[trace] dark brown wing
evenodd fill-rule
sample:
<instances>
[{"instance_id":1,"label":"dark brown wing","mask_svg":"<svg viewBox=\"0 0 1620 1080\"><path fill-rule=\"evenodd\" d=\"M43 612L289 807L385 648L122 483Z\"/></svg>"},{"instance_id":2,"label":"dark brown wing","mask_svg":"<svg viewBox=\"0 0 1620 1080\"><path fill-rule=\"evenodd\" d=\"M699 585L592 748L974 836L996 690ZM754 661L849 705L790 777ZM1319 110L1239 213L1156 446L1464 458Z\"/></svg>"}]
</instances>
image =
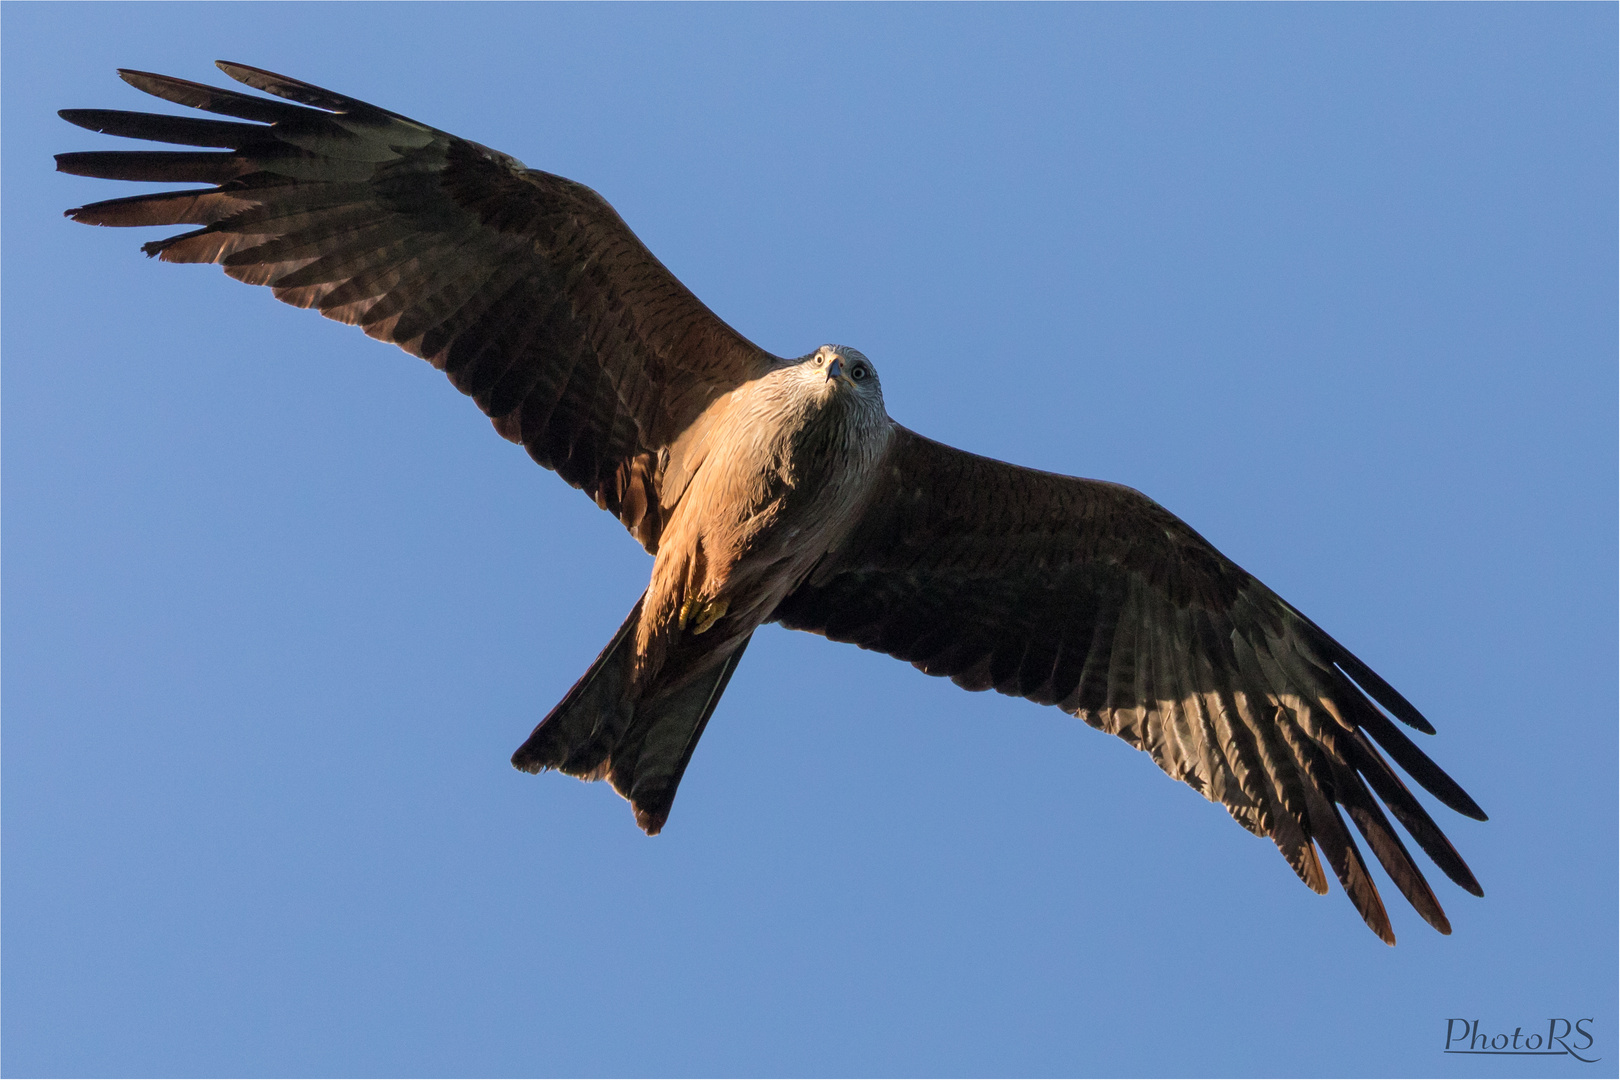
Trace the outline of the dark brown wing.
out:
<instances>
[{"instance_id":1,"label":"dark brown wing","mask_svg":"<svg viewBox=\"0 0 1620 1080\"><path fill-rule=\"evenodd\" d=\"M1377 708L1421 730L1434 731L1415 708L1339 644L1158 504L1124 486L1040 472L961 452L898 427L876 490L854 531L775 612L776 622L895 656L971 690L991 689L1057 706L1149 753L1166 772L1223 805L1249 831L1272 838L1303 881L1320 893L1328 889L1313 840L1372 929L1392 945L1394 934L1362 856L1336 808L1344 807L1400 890L1431 925L1450 933L1442 908L1379 806L1380 800L1449 878L1478 896L1481 888L1457 852L1379 752L1378 746L1442 803L1483 821L1481 809Z\"/></svg>"},{"instance_id":2,"label":"dark brown wing","mask_svg":"<svg viewBox=\"0 0 1620 1080\"><path fill-rule=\"evenodd\" d=\"M661 528L658 456L714 398L756 374L772 359L712 314L647 250L606 202L589 188L382 109L294 80L241 65L220 63L227 75L297 105L142 72L119 73L139 90L236 121L100 110L63 110L71 123L109 134L224 151L115 151L58 155L60 171L109 179L207 183L214 187L113 199L67 212L77 222L118 226L197 224L200 229L145 245L146 252L172 262L220 262L231 277L271 287L278 299L344 321L429 360L493 419L497 430L619 517L649 550L656 550Z\"/></svg>"}]
</instances>

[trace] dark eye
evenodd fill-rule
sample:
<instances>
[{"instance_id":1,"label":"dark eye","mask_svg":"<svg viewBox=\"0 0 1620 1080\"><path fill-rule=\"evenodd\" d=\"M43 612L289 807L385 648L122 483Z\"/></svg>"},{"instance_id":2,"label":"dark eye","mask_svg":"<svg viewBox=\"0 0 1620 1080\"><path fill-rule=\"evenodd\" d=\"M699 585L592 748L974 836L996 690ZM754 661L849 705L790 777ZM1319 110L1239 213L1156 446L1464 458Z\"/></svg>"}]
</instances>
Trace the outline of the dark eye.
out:
<instances>
[{"instance_id":1,"label":"dark eye","mask_svg":"<svg viewBox=\"0 0 1620 1080\"><path fill-rule=\"evenodd\" d=\"M850 374L853 379L858 381L866 378L869 373L868 369L863 365L857 364L851 368Z\"/></svg>"}]
</instances>

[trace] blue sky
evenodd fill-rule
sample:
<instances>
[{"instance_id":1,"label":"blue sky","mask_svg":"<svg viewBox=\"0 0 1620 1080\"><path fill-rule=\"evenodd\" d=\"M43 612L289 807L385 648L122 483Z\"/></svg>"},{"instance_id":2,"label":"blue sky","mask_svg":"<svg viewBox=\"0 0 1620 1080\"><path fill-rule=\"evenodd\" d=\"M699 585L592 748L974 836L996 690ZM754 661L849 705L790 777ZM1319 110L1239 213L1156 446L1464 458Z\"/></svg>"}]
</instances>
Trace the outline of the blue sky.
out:
<instances>
[{"instance_id":1,"label":"blue sky","mask_svg":"<svg viewBox=\"0 0 1620 1080\"><path fill-rule=\"evenodd\" d=\"M10 1075L821 1074L1555 1075L1616 1067L1615 7L1611 6L98 6L10 4L3 24L4 1068ZM650 561L613 521L506 442L426 364L204 269L147 262L137 234L70 225L60 210L123 191L50 171L50 153L116 145L55 119L58 107L161 108L113 77L119 65L217 81L216 57L268 67L370 100L595 186L708 305L765 348L796 356L827 340L858 346L880 365L891 414L932 438L1036 467L1121 481L1148 492L1357 652L1425 711L1441 732L1422 744L1493 815L1485 825L1435 811L1486 887L1478 901L1431 874L1457 932L1443 939L1395 900L1397 949L1378 944L1341 894L1313 897L1274 852L1128 747L1050 708L956 688L887 658L771 627L759 634L696 754L664 835L649 841L607 787L512 771L506 757L593 658L643 587ZM1442 1055L1448 1017L1498 1031L1590 1016L1602 1062Z\"/></svg>"}]
</instances>

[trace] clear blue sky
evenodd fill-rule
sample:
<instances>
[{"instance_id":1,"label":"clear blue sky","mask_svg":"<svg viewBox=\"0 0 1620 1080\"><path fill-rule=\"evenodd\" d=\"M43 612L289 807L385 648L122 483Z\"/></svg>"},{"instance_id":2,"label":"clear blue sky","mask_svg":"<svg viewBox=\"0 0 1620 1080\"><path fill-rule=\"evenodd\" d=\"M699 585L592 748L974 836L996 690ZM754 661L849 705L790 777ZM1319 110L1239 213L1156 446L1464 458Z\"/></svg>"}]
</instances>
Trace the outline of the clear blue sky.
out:
<instances>
[{"instance_id":1,"label":"clear blue sky","mask_svg":"<svg viewBox=\"0 0 1620 1080\"><path fill-rule=\"evenodd\" d=\"M4 1070L9 1074L1613 1074L1616 1067L1616 10L1614 6L142 6L6 4L3 20L4 346ZM771 627L758 636L697 752L664 835L648 840L608 787L512 771L506 757L594 657L643 586L650 561L610 518L525 458L424 363L204 269L147 262L137 234L68 224L61 209L126 191L51 172L50 153L118 145L57 120L58 107L160 107L114 78L119 65L217 81L220 56L282 71L379 103L594 186L723 318L783 355L844 341L874 357L894 416L928 436L1036 467L1127 482L1168 506L1372 664L1432 718L1441 734L1422 743L1493 815L1486 825L1435 810L1487 890L1477 901L1432 873L1457 932L1442 939L1396 900L1397 949L1380 945L1341 894L1312 896L1274 851L1136 752L1053 709L956 688L887 658ZM1592 1016L1602 1063L1441 1055L1448 1017L1496 1030Z\"/></svg>"}]
</instances>

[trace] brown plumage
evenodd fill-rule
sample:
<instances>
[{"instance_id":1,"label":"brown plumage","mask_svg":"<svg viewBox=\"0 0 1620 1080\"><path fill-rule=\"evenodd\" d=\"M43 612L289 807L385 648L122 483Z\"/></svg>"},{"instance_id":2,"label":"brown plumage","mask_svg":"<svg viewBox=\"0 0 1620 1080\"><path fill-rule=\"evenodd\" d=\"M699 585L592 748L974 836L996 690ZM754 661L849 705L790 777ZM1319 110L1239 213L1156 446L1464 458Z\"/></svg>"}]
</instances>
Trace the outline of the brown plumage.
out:
<instances>
[{"instance_id":1,"label":"brown plumage","mask_svg":"<svg viewBox=\"0 0 1620 1080\"><path fill-rule=\"evenodd\" d=\"M519 768L610 780L650 834L663 827L685 766L755 628L770 621L890 654L972 690L993 689L1058 707L1130 742L1258 835L1270 838L1308 887L1328 890L1319 850L1373 931L1393 944L1389 919L1341 807L1400 890L1429 924L1449 933L1444 912L1384 810L1455 883L1482 894L1467 866L1383 755L1453 810L1483 821L1484 813L1390 718L1432 735L1421 713L1336 641L1157 504L1127 487L1024 469L940 445L889 421L873 364L856 350L832 345L791 361L762 351L712 314L655 259L604 200L584 186L376 107L256 68L220 63L226 74L281 101L139 72L120 73L139 90L233 120L65 109L66 120L103 133L217 150L63 153L59 170L112 179L203 183L210 187L116 199L67 212L86 224L198 226L144 248L165 261L222 263L227 273L428 359L479 405L500 432L614 514L656 559L648 589L595 664L512 757Z\"/></svg>"}]
</instances>

